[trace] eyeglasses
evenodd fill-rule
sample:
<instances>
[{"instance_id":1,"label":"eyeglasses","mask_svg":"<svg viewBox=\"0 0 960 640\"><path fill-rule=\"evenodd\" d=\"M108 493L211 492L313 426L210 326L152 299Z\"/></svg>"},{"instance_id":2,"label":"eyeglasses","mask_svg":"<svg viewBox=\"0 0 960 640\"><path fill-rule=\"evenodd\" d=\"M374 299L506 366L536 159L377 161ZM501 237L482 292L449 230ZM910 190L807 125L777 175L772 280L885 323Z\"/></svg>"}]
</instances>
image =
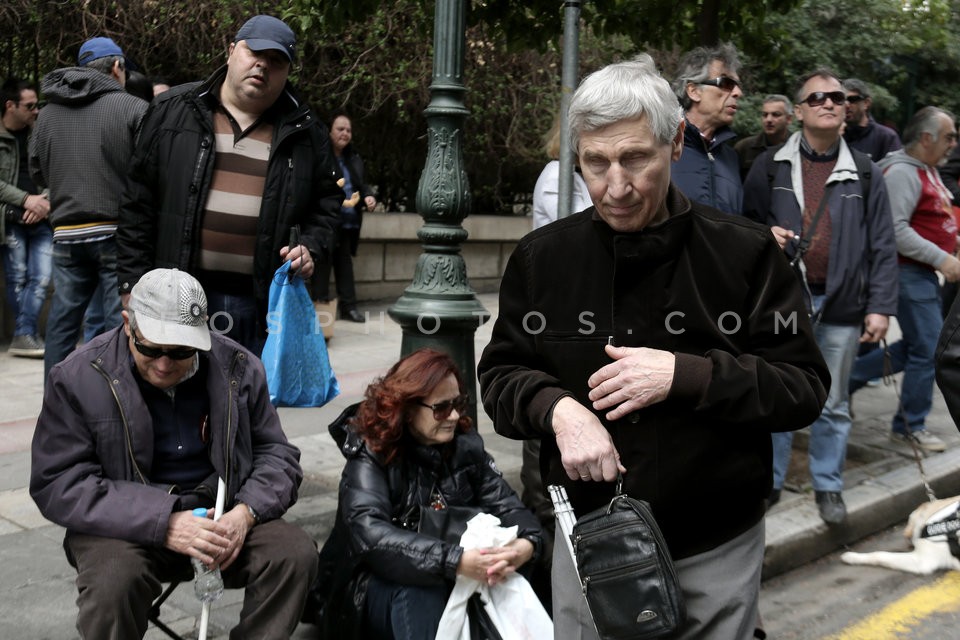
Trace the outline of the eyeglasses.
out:
<instances>
[{"instance_id":1,"label":"eyeglasses","mask_svg":"<svg viewBox=\"0 0 960 640\"><path fill-rule=\"evenodd\" d=\"M828 98L836 105L842 105L846 100L846 96L844 92L840 91L827 92L817 91L808 95L805 99L799 102L804 103L811 107L819 107L825 104L825 103Z\"/></svg>"},{"instance_id":2,"label":"eyeglasses","mask_svg":"<svg viewBox=\"0 0 960 640\"><path fill-rule=\"evenodd\" d=\"M140 341L135 330L133 336L134 344L137 351L146 357L155 359L165 356L173 360L184 360L193 357L197 352L197 348L183 347L179 347L171 349L162 349L145 345Z\"/></svg>"},{"instance_id":3,"label":"eyeglasses","mask_svg":"<svg viewBox=\"0 0 960 640\"><path fill-rule=\"evenodd\" d=\"M697 84L704 85L714 86L728 92L732 91L738 87L742 88L741 82L731 77L723 75L719 77L697 83Z\"/></svg>"},{"instance_id":4,"label":"eyeglasses","mask_svg":"<svg viewBox=\"0 0 960 640\"><path fill-rule=\"evenodd\" d=\"M38 103L36 102L31 102L29 103L20 103L22 104L18 105L26 110L31 111L38 108Z\"/></svg>"},{"instance_id":5,"label":"eyeglasses","mask_svg":"<svg viewBox=\"0 0 960 640\"><path fill-rule=\"evenodd\" d=\"M855 95L849 95L845 98L847 102L851 104L855 104L865 100L865 96L859 95L853 94Z\"/></svg>"},{"instance_id":6,"label":"eyeglasses","mask_svg":"<svg viewBox=\"0 0 960 640\"><path fill-rule=\"evenodd\" d=\"M465 411L469 403L469 397L465 394L452 399L439 402L431 405L417 400L418 405L431 409L435 420L444 420L448 418L455 409L461 416Z\"/></svg>"}]
</instances>

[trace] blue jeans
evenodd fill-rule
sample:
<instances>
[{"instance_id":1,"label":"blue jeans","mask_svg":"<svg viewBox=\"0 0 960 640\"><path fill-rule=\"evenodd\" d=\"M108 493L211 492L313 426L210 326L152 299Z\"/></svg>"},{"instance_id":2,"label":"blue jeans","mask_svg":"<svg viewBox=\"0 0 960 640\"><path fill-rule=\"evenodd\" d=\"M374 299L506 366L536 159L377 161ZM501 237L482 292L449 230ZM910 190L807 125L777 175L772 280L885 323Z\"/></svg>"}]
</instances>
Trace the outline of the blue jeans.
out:
<instances>
[{"instance_id":1,"label":"blue jeans","mask_svg":"<svg viewBox=\"0 0 960 640\"><path fill-rule=\"evenodd\" d=\"M103 286L104 298L104 329L108 330L118 326L122 323L120 298L117 287L116 264L116 244L113 238L85 243L53 243L53 270L54 294L47 324L46 346L44 362L44 380L52 367L66 358L75 348L80 337L84 313L99 286Z\"/></svg>"},{"instance_id":2,"label":"blue jeans","mask_svg":"<svg viewBox=\"0 0 960 640\"><path fill-rule=\"evenodd\" d=\"M386 581L371 574L367 587L366 608L367 627L371 636L385 640L434 640L451 588L445 585L429 587L395 583Z\"/></svg>"},{"instance_id":3,"label":"blue jeans","mask_svg":"<svg viewBox=\"0 0 960 640\"><path fill-rule=\"evenodd\" d=\"M253 296L240 296L228 294L205 288L208 304L209 324L211 331L224 335L236 341L259 357L265 344L266 335L258 326L257 318L258 314L256 302Z\"/></svg>"},{"instance_id":4,"label":"blue jeans","mask_svg":"<svg viewBox=\"0 0 960 640\"><path fill-rule=\"evenodd\" d=\"M887 347L891 357L892 370L888 373L904 372L900 393L902 409L895 414L892 423L893 431L899 433L919 431L925 429L925 419L931 409L935 371L935 349L943 323L941 312L941 292L936 273L918 265L902 264L899 268L899 294L897 318L903 339ZM850 387L851 393L863 386L868 380L881 377L884 373L883 350L877 350L857 359L850 377Z\"/></svg>"},{"instance_id":5,"label":"blue jeans","mask_svg":"<svg viewBox=\"0 0 960 640\"><path fill-rule=\"evenodd\" d=\"M6 228L4 255L7 301L12 314L15 318L15 336L27 335L38 336L38 319L46 297L51 277L52 263L51 253L52 237L52 229L45 221L32 225L10 224Z\"/></svg>"},{"instance_id":6,"label":"blue jeans","mask_svg":"<svg viewBox=\"0 0 960 640\"><path fill-rule=\"evenodd\" d=\"M843 487L842 475L846 454L847 441L852 424L849 412L849 389L847 384L856 354L862 327L817 322L814 326L814 335L829 371L832 381L827 400L821 414L811 426L808 454L813 488L817 491L841 491ZM790 458L793 432L773 433L774 475L773 486L778 489L782 488ZM822 296L814 296L814 307L818 309L822 302Z\"/></svg>"}]
</instances>

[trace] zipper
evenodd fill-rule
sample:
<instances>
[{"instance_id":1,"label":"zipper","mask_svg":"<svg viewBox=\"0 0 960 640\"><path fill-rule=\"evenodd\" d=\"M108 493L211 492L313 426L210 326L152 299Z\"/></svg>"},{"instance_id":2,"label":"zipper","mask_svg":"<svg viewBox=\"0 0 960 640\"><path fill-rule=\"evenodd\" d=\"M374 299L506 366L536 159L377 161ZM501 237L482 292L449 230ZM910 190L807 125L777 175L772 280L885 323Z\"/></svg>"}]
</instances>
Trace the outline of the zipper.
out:
<instances>
[{"instance_id":1,"label":"zipper","mask_svg":"<svg viewBox=\"0 0 960 640\"><path fill-rule=\"evenodd\" d=\"M618 567L601 570L594 573L583 578L582 591L585 596L587 594L590 584L594 582L603 582L623 576L642 569L646 569L656 567L657 563L656 558L651 557L641 561Z\"/></svg>"},{"instance_id":2,"label":"zipper","mask_svg":"<svg viewBox=\"0 0 960 640\"><path fill-rule=\"evenodd\" d=\"M235 353L230 370L229 388L227 398L226 425L225 434L224 449L226 476L224 480L227 494L225 495L230 496L230 488L232 465L233 458L230 454L230 450L232 423L232 412L235 388L237 384L235 376L239 360L243 359L243 354L238 351Z\"/></svg>"},{"instance_id":3,"label":"zipper","mask_svg":"<svg viewBox=\"0 0 960 640\"><path fill-rule=\"evenodd\" d=\"M105 380L114 398L121 416L125 435L125 442L129 456L135 472L142 484L148 484L134 457L128 421L120 399L109 376L106 371L95 362L91 362L91 366L100 373Z\"/></svg>"},{"instance_id":4,"label":"zipper","mask_svg":"<svg viewBox=\"0 0 960 640\"><path fill-rule=\"evenodd\" d=\"M586 543L595 538L607 537L626 529L641 527L641 524L635 520L629 520L624 522L620 523L613 527L604 527L597 530L584 533L580 533L576 534L574 541L575 550L579 551L579 547L581 543Z\"/></svg>"}]
</instances>

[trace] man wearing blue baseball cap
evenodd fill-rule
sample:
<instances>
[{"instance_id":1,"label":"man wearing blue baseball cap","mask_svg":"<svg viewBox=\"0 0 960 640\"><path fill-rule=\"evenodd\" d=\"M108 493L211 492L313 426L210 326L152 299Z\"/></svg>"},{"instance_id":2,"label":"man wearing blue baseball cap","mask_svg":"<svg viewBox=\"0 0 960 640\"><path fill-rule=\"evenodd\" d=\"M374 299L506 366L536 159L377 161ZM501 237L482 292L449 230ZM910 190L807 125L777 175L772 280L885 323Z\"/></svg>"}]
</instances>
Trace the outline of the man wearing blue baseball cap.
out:
<instances>
[{"instance_id":1,"label":"man wearing blue baseball cap","mask_svg":"<svg viewBox=\"0 0 960 640\"><path fill-rule=\"evenodd\" d=\"M45 356L45 379L51 368L73 351L80 337L84 312L99 287L104 291L104 329L115 328L122 323L120 297L111 295L116 289L116 231L120 199L135 141L147 103L123 91L126 80L126 58L121 48L109 37L95 37L84 42L80 49L76 66L54 70L42 79L41 90L48 103L37 118L28 152L31 177L40 188L49 188L50 220L53 227L53 259L52 276L54 292L47 323Z\"/></svg>"},{"instance_id":2,"label":"man wearing blue baseball cap","mask_svg":"<svg viewBox=\"0 0 960 640\"><path fill-rule=\"evenodd\" d=\"M118 274L120 295L127 295L142 275L154 267L179 268L196 276L207 293L214 330L223 332L259 355L266 336L267 298L272 275L284 260L292 260L292 269L306 279L312 274L315 260L327 259L344 194L336 182L335 165L326 128L307 105L301 102L287 76L297 58L295 34L281 19L259 14L242 25L229 46L226 64L204 81L175 87L155 100L145 120L123 199L118 232ZM290 242L293 228L299 228L298 239Z\"/></svg>"}]
</instances>

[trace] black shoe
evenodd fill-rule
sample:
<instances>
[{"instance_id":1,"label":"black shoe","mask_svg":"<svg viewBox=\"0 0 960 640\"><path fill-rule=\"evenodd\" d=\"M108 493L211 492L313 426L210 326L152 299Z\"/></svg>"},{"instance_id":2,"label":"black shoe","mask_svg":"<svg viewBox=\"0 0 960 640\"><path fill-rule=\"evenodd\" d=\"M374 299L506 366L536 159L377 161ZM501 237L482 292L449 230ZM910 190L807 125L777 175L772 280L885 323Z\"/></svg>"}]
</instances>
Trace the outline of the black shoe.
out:
<instances>
[{"instance_id":1,"label":"black shoe","mask_svg":"<svg viewBox=\"0 0 960 640\"><path fill-rule=\"evenodd\" d=\"M845 505L840 492L822 491L815 491L815 499L821 519L828 524L838 524L845 520L847 513Z\"/></svg>"},{"instance_id":2,"label":"black shoe","mask_svg":"<svg viewBox=\"0 0 960 640\"><path fill-rule=\"evenodd\" d=\"M773 506L778 503L781 497L781 489L773 488L770 493L767 499L767 510Z\"/></svg>"},{"instance_id":3,"label":"black shoe","mask_svg":"<svg viewBox=\"0 0 960 640\"><path fill-rule=\"evenodd\" d=\"M356 308L348 307L341 307L340 314L340 318L357 323L365 323L365 318Z\"/></svg>"}]
</instances>

